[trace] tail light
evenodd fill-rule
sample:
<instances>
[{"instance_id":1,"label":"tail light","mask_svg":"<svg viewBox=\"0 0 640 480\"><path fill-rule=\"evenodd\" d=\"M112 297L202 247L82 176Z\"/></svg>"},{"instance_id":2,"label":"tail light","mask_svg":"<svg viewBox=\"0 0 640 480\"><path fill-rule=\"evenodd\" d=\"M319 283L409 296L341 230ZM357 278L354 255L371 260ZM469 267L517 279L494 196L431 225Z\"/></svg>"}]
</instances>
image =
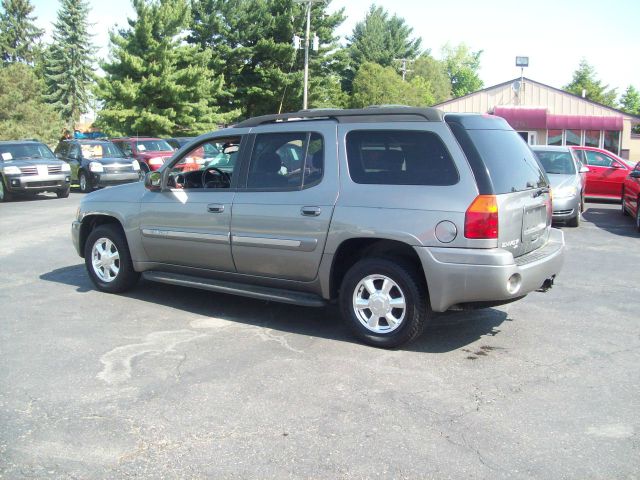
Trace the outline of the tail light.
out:
<instances>
[{"instance_id":1,"label":"tail light","mask_svg":"<svg viewBox=\"0 0 640 480\"><path fill-rule=\"evenodd\" d=\"M467 209L465 216L465 237L471 239L498 239L498 208L496 196L492 195L478 195Z\"/></svg>"}]
</instances>

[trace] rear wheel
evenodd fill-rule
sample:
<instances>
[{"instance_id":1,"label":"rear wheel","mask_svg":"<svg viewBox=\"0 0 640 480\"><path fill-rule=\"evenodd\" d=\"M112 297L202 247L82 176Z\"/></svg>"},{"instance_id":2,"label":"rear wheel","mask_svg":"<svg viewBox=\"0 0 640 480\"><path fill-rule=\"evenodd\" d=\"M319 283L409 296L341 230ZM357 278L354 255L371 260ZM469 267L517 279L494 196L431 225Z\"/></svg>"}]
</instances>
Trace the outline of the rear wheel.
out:
<instances>
[{"instance_id":1,"label":"rear wheel","mask_svg":"<svg viewBox=\"0 0 640 480\"><path fill-rule=\"evenodd\" d=\"M358 262L348 271L343 280L340 291L340 301L341 313L347 324L359 339L368 344L384 348L394 348L412 341L422 333L429 317L430 310L428 306L426 288L419 272L407 262L380 258L366 258Z\"/></svg>"},{"instance_id":2,"label":"rear wheel","mask_svg":"<svg viewBox=\"0 0 640 480\"><path fill-rule=\"evenodd\" d=\"M119 293L130 289L137 283L140 274L134 270L126 238L118 226L110 224L100 226L93 230L89 235L86 242L84 252L86 268L93 283L99 290L110 293Z\"/></svg>"},{"instance_id":3,"label":"rear wheel","mask_svg":"<svg viewBox=\"0 0 640 480\"><path fill-rule=\"evenodd\" d=\"M0 202L7 202L12 200L13 196L8 190L4 184L4 179L0 175Z\"/></svg>"}]
</instances>

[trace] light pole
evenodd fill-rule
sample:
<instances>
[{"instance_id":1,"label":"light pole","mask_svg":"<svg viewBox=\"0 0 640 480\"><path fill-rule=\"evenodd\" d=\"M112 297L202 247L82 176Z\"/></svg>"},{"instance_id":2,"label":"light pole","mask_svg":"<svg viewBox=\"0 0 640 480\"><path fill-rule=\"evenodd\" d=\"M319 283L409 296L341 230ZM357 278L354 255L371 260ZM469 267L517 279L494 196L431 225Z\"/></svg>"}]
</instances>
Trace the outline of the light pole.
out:
<instances>
[{"instance_id":1,"label":"light pole","mask_svg":"<svg viewBox=\"0 0 640 480\"><path fill-rule=\"evenodd\" d=\"M294 0L294 3L305 3L307 8L306 13L306 24L305 47L304 79L303 104L303 110L308 109L308 93L309 71L309 56L310 36L311 8L313 3L323 3L325 0Z\"/></svg>"}]
</instances>

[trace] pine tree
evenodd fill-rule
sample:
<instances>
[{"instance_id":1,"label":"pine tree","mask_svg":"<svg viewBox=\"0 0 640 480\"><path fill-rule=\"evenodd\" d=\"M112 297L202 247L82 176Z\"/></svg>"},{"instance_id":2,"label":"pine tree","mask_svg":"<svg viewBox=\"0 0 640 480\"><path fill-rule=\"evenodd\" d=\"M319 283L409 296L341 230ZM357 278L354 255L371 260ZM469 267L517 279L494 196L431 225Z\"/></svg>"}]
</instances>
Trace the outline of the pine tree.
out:
<instances>
[{"instance_id":1,"label":"pine tree","mask_svg":"<svg viewBox=\"0 0 640 480\"><path fill-rule=\"evenodd\" d=\"M305 5L296 4L291 0L193 0L193 18L192 33L188 41L212 52L210 69L224 78L224 87L219 100L224 111L242 110L243 116L252 116L300 109L302 104L304 51L292 48L293 35L303 36L306 24ZM346 66L346 55L339 46L335 30L344 20L343 9L328 15L326 5L314 4L311 13L311 32L319 37L320 48L318 52L310 51L310 76L309 107L343 106L346 99L340 88L340 78Z\"/></svg>"},{"instance_id":2,"label":"pine tree","mask_svg":"<svg viewBox=\"0 0 640 480\"><path fill-rule=\"evenodd\" d=\"M190 20L190 8L185 0L132 0L138 18L128 20L130 27L111 34L111 60L101 66L107 75L99 81L98 96L104 103L104 107L99 113L97 123L109 133L119 135L145 134L152 135L192 135L216 128L217 124L225 122L225 117L218 114L213 100L218 97L221 86L219 79L214 79L208 67L212 55L197 46L185 44L184 39Z\"/></svg>"},{"instance_id":3,"label":"pine tree","mask_svg":"<svg viewBox=\"0 0 640 480\"><path fill-rule=\"evenodd\" d=\"M39 28L35 24L36 17L32 15L34 7L29 0L2 0L1 4L3 10L0 14L0 57L4 63L21 62L29 64L33 64L38 57L39 49L39 41L45 31Z\"/></svg>"},{"instance_id":4,"label":"pine tree","mask_svg":"<svg viewBox=\"0 0 640 480\"><path fill-rule=\"evenodd\" d=\"M582 59L577 70L574 72L572 80L569 84L564 87L567 92L582 96L584 89L586 98L595 102L603 104L608 106L615 107L617 94L615 89L609 89L609 85L603 85L601 81L596 78L595 68L588 63L586 59Z\"/></svg>"},{"instance_id":5,"label":"pine tree","mask_svg":"<svg viewBox=\"0 0 640 480\"><path fill-rule=\"evenodd\" d=\"M630 114L640 116L640 92L631 85L629 85L625 92L620 99L621 109Z\"/></svg>"},{"instance_id":6,"label":"pine tree","mask_svg":"<svg viewBox=\"0 0 640 480\"><path fill-rule=\"evenodd\" d=\"M91 36L88 31L89 26L88 21L89 7L87 2L83 0L63 0L54 27L53 42L46 53L45 60L45 78L49 92L48 99L60 113L69 127L79 120L80 115L89 110L91 88L95 81L94 70L94 56L95 50L91 43Z\"/></svg>"},{"instance_id":7,"label":"pine tree","mask_svg":"<svg viewBox=\"0 0 640 480\"><path fill-rule=\"evenodd\" d=\"M348 47L352 62L353 71L357 71L362 64L368 62L376 63L384 67L393 66L398 59L414 59L421 53L421 38L411 38L413 29L407 25L404 19L395 15L390 17L388 11L373 4L366 15L365 19L355 25L352 35L348 39Z\"/></svg>"}]
</instances>

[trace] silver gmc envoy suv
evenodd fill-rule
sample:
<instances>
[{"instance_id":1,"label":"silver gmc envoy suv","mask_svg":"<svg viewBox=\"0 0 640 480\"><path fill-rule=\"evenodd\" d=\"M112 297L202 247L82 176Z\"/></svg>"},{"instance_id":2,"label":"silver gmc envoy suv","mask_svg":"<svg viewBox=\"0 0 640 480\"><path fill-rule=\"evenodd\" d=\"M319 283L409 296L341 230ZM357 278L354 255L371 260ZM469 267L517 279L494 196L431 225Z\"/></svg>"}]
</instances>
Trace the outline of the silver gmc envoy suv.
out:
<instances>
[{"instance_id":1,"label":"silver gmc envoy suv","mask_svg":"<svg viewBox=\"0 0 640 480\"><path fill-rule=\"evenodd\" d=\"M72 227L73 242L98 290L114 293L132 288L140 276L153 281L306 306L321 306L337 300L344 320L362 341L380 347L393 348L417 338L435 312L496 306L519 299L531 292L550 288L563 263L564 239L561 231L551 228L552 200L547 177L531 150L503 119L487 115L445 114L439 110L402 107L375 107L358 110L315 110L253 118L229 128L200 136L181 148L159 171L147 173L145 181L94 192L83 199Z\"/></svg>"}]
</instances>

